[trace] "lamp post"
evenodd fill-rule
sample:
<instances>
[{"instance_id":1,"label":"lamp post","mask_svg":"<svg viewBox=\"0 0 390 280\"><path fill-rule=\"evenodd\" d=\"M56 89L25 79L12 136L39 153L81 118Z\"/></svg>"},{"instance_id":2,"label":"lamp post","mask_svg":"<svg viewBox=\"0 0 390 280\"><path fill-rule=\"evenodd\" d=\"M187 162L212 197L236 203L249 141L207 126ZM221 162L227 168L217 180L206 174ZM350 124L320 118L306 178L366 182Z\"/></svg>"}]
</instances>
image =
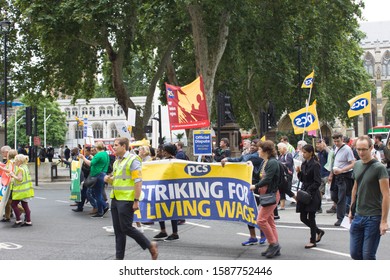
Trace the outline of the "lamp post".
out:
<instances>
[{"instance_id":1,"label":"lamp post","mask_svg":"<svg viewBox=\"0 0 390 280\"><path fill-rule=\"evenodd\" d=\"M4 36L4 145L7 145L7 36L9 32L11 24L11 22L7 20L5 20L0 22L0 31Z\"/></svg>"}]
</instances>

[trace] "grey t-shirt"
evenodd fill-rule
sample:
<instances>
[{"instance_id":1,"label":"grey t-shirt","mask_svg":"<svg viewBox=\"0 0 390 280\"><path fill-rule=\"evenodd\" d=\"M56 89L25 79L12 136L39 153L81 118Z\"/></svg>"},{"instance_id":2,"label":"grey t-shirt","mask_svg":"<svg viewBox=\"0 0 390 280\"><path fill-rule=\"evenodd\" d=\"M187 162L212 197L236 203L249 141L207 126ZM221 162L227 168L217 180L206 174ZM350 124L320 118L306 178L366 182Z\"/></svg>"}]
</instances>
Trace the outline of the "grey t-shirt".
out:
<instances>
[{"instance_id":1,"label":"grey t-shirt","mask_svg":"<svg viewBox=\"0 0 390 280\"><path fill-rule=\"evenodd\" d=\"M355 159L352 149L347 145L345 145L341 148L337 148L335 151L335 156L334 160L333 167L337 167L340 169L341 169L348 165L350 161L354 161Z\"/></svg>"},{"instance_id":2,"label":"grey t-shirt","mask_svg":"<svg viewBox=\"0 0 390 280\"><path fill-rule=\"evenodd\" d=\"M385 166L379 162L375 162L369 167L363 176L360 180L360 184L358 186L358 193L356 207L356 213L362 216L376 216L382 214L382 196L380 188L379 180L385 178L389 177ZM353 173L355 178L359 178L366 166L361 160L360 160L355 163Z\"/></svg>"}]
</instances>

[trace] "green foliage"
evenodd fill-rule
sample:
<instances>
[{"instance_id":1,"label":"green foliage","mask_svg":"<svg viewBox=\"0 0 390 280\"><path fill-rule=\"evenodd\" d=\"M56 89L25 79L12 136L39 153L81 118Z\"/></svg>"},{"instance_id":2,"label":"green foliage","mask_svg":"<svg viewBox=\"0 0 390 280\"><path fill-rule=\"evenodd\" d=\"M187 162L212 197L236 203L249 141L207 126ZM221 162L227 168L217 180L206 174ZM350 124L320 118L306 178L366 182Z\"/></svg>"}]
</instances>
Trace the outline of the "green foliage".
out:
<instances>
[{"instance_id":1,"label":"green foliage","mask_svg":"<svg viewBox=\"0 0 390 280\"><path fill-rule=\"evenodd\" d=\"M276 119L286 112L292 112L303 107L308 96L309 90L300 88L303 78L315 69L315 80L310 102L317 98L319 119L332 123L337 117L348 123L346 112L348 108L347 100L356 95L371 89L368 78L361 61L362 51L358 44L362 35L358 28L356 16L360 15L360 4L347 1L305 1L277 0L275 1L245 1L232 19L228 45L215 81L217 91L226 89L231 93L236 113L239 118L240 125L247 128L250 123L248 116L251 112L252 123L258 122L260 109L267 110L268 101L272 101L275 107ZM298 70L298 59L299 51L301 66ZM300 77L298 81L298 73L300 69Z\"/></svg>"},{"instance_id":2,"label":"green foliage","mask_svg":"<svg viewBox=\"0 0 390 280\"><path fill-rule=\"evenodd\" d=\"M56 102L51 102L48 101L37 104L32 104L32 106L37 105L38 119L38 136L40 137L42 145L44 144L44 108L46 108L46 142L48 146L50 144L55 147L60 145L64 143L67 130L65 114L60 111L59 104ZM30 141L28 136L26 136L26 130L25 107L22 107L17 110L17 141L17 145L20 144L29 145ZM15 118L14 116L9 119L8 124L8 131L7 140L10 145L13 146L15 141ZM28 103L23 100L28 107Z\"/></svg>"},{"instance_id":3,"label":"green foliage","mask_svg":"<svg viewBox=\"0 0 390 280\"><path fill-rule=\"evenodd\" d=\"M212 62L214 51L218 49L219 19L226 13L230 14L228 42L215 76L212 97L221 91L230 94L235 115L242 129L259 128L259 112L266 109L270 101L275 105L276 120L283 114L303 108L309 90L299 89L304 77L314 69L316 73L311 100L317 99L319 119L332 124L336 117L347 123L347 100L356 95L372 89L362 64L359 42L362 35L358 28L357 18L361 15L361 1L285 0L249 0L245 1L223 0L205 1L185 0L147 1L133 0L106 0L98 1L68 0L49 1L45 0L15 0L1 2L14 26L9 36L9 67L12 80L9 87L10 100L22 95L29 104L38 104L44 98L53 101L62 93L73 98L116 97L121 106L129 106L128 96L148 95L164 53L171 42L180 41L172 52L171 61L174 69L175 83L185 85L194 80L199 73L200 66L196 49L202 46L195 39L189 9L190 5L198 5L204 22L203 32L207 41L205 65ZM165 83L169 80L166 72L159 81L161 100L165 98ZM215 122L215 106L209 113ZM298 69L298 53L301 65ZM150 115L145 113L146 122ZM138 121L136 128L142 128Z\"/></svg>"}]
</instances>

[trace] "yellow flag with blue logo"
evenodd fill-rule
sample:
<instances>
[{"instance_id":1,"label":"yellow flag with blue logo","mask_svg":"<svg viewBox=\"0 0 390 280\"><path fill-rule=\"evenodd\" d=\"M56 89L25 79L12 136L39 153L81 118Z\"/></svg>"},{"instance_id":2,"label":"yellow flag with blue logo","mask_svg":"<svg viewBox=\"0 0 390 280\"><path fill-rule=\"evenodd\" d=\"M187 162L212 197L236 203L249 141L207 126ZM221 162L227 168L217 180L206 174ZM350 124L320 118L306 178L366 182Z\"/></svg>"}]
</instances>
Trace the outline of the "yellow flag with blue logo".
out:
<instances>
[{"instance_id":1,"label":"yellow flag with blue logo","mask_svg":"<svg viewBox=\"0 0 390 280\"><path fill-rule=\"evenodd\" d=\"M364 93L357 96L349 100L348 101L350 108L347 113L349 118L366 113L371 113L371 91Z\"/></svg>"},{"instance_id":2,"label":"yellow flag with blue logo","mask_svg":"<svg viewBox=\"0 0 390 280\"><path fill-rule=\"evenodd\" d=\"M318 117L316 109L316 100L314 100L312 104L312 105L309 106L301 109L297 111L290 113L289 116L292 122L292 125L294 129L294 134L301 134L305 132L303 131L310 131L320 129Z\"/></svg>"},{"instance_id":3,"label":"yellow flag with blue logo","mask_svg":"<svg viewBox=\"0 0 390 280\"><path fill-rule=\"evenodd\" d=\"M301 88L312 88L314 83L314 70L307 76L306 77L303 82Z\"/></svg>"}]
</instances>

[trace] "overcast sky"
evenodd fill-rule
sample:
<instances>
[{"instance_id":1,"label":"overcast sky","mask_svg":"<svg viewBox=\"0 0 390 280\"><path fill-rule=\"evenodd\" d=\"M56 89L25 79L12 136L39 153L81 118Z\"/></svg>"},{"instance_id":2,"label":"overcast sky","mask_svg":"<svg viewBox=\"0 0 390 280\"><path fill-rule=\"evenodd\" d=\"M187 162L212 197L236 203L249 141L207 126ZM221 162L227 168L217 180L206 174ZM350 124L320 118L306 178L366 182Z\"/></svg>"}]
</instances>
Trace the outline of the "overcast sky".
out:
<instances>
[{"instance_id":1,"label":"overcast sky","mask_svg":"<svg viewBox=\"0 0 390 280\"><path fill-rule=\"evenodd\" d=\"M363 15L366 20L366 21L370 22L375 21L390 21L390 0L364 0L365 5L365 9L363 11Z\"/></svg>"}]
</instances>

